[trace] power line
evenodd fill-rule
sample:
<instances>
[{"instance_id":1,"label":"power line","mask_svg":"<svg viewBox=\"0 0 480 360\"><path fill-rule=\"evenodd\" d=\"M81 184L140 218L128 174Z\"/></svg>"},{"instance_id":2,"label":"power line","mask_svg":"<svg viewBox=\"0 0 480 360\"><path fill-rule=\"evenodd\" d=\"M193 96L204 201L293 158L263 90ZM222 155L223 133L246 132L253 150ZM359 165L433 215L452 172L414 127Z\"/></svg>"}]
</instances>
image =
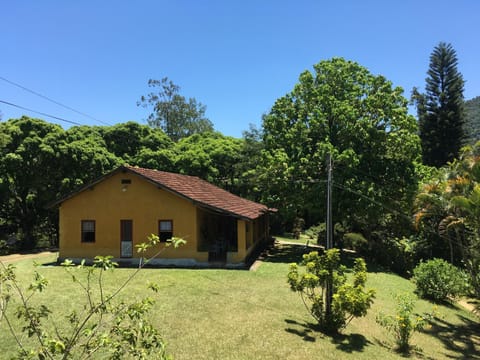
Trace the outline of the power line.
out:
<instances>
[{"instance_id":1,"label":"power line","mask_svg":"<svg viewBox=\"0 0 480 360\"><path fill-rule=\"evenodd\" d=\"M96 121L105 125L111 126L111 124L96 118L92 116L72 108L59 102L52 99L33 90L26 88L26 87L0 76L0 80L2 80L6 82L23 90L33 94L44 99L64 108L95 121Z\"/></svg>"},{"instance_id":2,"label":"power line","mask_svg":"<svg viewBox=\"0 0 480 360\"><path fill-rule=\"evenodd\" d=\"M334 181L333 186L348 192L352 193L369 201L383 208L399 215L411 221L412 217L397 209L392 208L379 201L376 200L358 191L346 186L340 184Z\"/></svg>"},{"instance_id":3,"label":"power line","mask_svg":"<svg viewBox=\"0 0 480 360\"><path fill-rule=\"evenodd\" d=\"M11 103L6 101L0 100L0 104L1 103L14 107L24 110L34 113L44 116L59 120L64 122L79 126L80 126L84 125L70 120L51 115L41 112L31 109L15 104Z\"/></svg>"}]
</instances>

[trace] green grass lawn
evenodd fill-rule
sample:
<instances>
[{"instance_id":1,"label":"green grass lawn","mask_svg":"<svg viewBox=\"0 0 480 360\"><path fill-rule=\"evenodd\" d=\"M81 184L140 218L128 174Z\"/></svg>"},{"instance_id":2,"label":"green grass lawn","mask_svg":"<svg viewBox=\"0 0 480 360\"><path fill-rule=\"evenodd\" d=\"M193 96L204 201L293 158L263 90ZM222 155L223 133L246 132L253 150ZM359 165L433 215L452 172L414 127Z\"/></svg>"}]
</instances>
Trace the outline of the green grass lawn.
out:
<instances>
[{"instance_id":1,"label":"green grass lawn","mask_svg":"<svg viewBox=\"0 0 480 360\"><path fill-rule=\"evenodd\" d=\"M286 281L289 263L301 259L303 246L282 244L271 252L256 271L224 270L144 269L120 296L141 298L149 281L157 282L160 288L151 317L166 340L169 352L176 359L384 359L403 358L393 350L393 341L389 334L374 321L378 312L393 313L395 305L393 295L400 292L412 292L414 288L411 282L393 274L370 271L367 286L377 290L377 297L366 318L354 319L341 335L332 338L315 331L314 321L304 307L298 295L290 291ZM418 349L411 357L429 359L480 359L480 324L476 316L456 306L439 306L440 318L425 332L415 334L412 341ZM46 292L39 296L53 309L66 309L79 306L80 290L73 285L61 267L45 266L38 270L51 281ZM1 358L8 358L15 353L15 345L3 322L0 326L0 344ZM19 276L26 283L33 271L32 260L23 260L16 263ZM118 269L110 275L111 289L132 273L133 269ZM417 301L417 312L430 311L433 305L425 301ZM52 262L53 258L42 258L42 262ZM55 317L57 322L62 321L62 317Z\"/></svg>"}]
</instances>

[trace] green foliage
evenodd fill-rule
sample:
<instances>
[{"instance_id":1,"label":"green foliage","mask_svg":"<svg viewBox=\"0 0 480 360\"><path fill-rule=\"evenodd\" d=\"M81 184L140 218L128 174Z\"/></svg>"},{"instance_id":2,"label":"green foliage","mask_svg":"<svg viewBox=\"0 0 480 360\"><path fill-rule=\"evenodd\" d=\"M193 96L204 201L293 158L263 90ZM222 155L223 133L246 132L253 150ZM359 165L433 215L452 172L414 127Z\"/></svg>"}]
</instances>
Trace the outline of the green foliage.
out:
<instances>
[{"instance_id":1,"label":"green foliage","mask_svg":"<svg viewBox=\"0 0 480 360\"><path fill-rule=\"evenodd\" d=\"M368 248L368 241L362 234L358 233L348 232L350 233L345 233L343 237L343 241L344 247L352 249L360 253L365 253Z\"/></svg>"},{"instance_id":2,"label":"green foliage","mask_svg":"<svg viewBox=\"0 0 480 360\"><path fill-rule=\"evenodd\" d=\"M106 149L111 153L120 158L126 163L143 167L159 169L166 171L173 169L173 159L174 155L172 149L174 145L172 141L162 130L153 128L131 121L126 123L117 124L112 127L101 127L101 135L104 140Z\"/></svg>"},{"instance_id":3,"label":"green foliage","mask_svg":"<svg viewBox=\"0 0 480 360\"><path fill-rule=\"evenodd\" d=\"M365 292L366 272L366 265L363 259L359 258L355 260L352 283L347 283L346 267L340 264L340 255L338 249L329 249L322 255L315 251L304 255L302 264L305 268L305 272L300 273L299 266L295 263L290 264L288 276L288 282L292 291L299 292L305 305L312 315L318 322L322 330L326 332L336 332L344 327L355 317L365 316L373 301L375 292L371 289ZM332 285L332 295L331 308L327 305L327 282Z\"/></svg>"},{"instance_id":4,"label":"green foliage","mask_svg":"<svg viewBox=\"0 0 480 360\"><path fill-rule=\"evenodd\" d=\"M213 124L204 116L206 107L194 98L189 98L187 102L185 97L179 94L180 88L166 77L160 80L155 80L151 79L147 82L149 87L161 87L158 93L152 92L146 96L142 96L140 100L137 104L146 107L152 107L152 111L147 120L149 125L155 128L161 128L174 142L194 134L213 131Z\"/></svg>"},{"instance_id":5,"label":"green foliage","mask_svg":"<svg viewBox=\"0 0 480 360\"><path fill-rule=\"evenodd\" d=\"M472 145L479 141L480 141L480 96L478 96L465 102L464 107L465 113L465 117L464 130L465 136L464 145Z\"/></svg>"},{"instance_id":6,"label":"green foliage","mask_svg":"<svg viewBox=\"0 0 480 360\"><path fill-rule=\"evenodd\" d=\"M242 147L242 140L237 139L223 135L217 132L205 132L201 134L195 134L187 138L182 139L176 144L175 149L176 154L175 161L175 165L178 171L186 174L199 177L223 188L233 188L237 180L236 165L240 160L240 154Z\"/></svg>"},{"instance_id":7,"label":"green foliage","mask_svg":"<svg viewBox=\"0 0 480 360\"><path fill-rule=\"evenodd\" d=\"M382 242L376 242L372 244L369 243L368 255L372 258L374 258L376 263L402 276L408 277L412 276L412 272L418 260L417 257L417 247L418 243L416 237L412 236L408 237L403 237L399 238L395 237L385 237Z\"/></svg>"},{"instance_id":8,"label":"green foliage","mask_svg":"<svg viewBox=\"0 0 480 360\"><path fill-rule=\"evenodd\" d=\"M434 259L422 262L413 270L413 280L416 285L416 292L420 297L430 299L439 302L450 301L466 293L468 289L468 279L465 273L453 265L442 259Z\"/></svg>"},{"instance_id":9,"label":"green foliage","mask_svg":"<svg viewBox=\"0 0 480 360\"><path fill-rule=\"evenodd\" d=\"M421 331L428 325L428 321L432 319L435 316L436 308L429 314L418 315L414 314L414 307L415 303L413 298L410 294L396 295L397 306L395 315L387 315L380 313L377 317L376 322L393 334L397 346L397 350L404 353L410 352L410 340L414 332Z\"/></svg>"},{"instance_id":10,"label":"green foliage","mask_svg":"<svg viewBox=\"0 0 480 360\"><path fill-rule=\"evenodd\" d=\"M404 231L406 220L398 214L409 211L417 186L415 161L419 159L420 147L415 118L408 114L407 101L402 95L403 89L393 87L391 82L381 76L375 76L359 64L339 58L335 58L314 65L314 72L306 71L301 74L298 82L290 93L278 99L263 120L263 134L264 146L259 181L263 189L263 202L278 209L285 223L291 224L296 216L304 217L307 225L314 224L325 218L325 209L321 205L326 197L323 168L328 154L332 154L334 165L334 199L333 218L344 225L347 232L363 233L366 238L377 227L392 228L390 224L403 224L399 227Z\"/></svg>"},{"instance_id":11,"label":"green foliage","mask_svg":"<svg viewBox=\"0 0 480 360\"><path fill-rule=\"evenodd\" d=\"M103 147L104 143L99 133L94 129L87 127L77 127L64 131L60 126L47 123L41 120L24 117L20 119L14 119L0 124L0 132L6 140L0 150L0 198L5 201L0 202L0 234L2 230L2 223L8 235L16 233L22 249L32 249L43 235L53 239L57 226L57 211L48 209L47 205L85 182L100 175L116 166L120 161Z\"/></svg>"},{"instance_id":12,"label":"green foliage","mask_svg":"<svg viewBox=\"0 0 480 360\"><path fill-rule=\"evenodd\" d=\"M0 219L10 228L17 229L22 248L27 249L32 248L35 243L34 238L40 222L47 218L48 212L42 205L49 201L53 200L56 193L56 184L52 182L51 175L56 173L56 142L62 131L59 126L47 123L40 120L24 118L0 124L0 133L4 135L6 141L0 149L0 199Z\"/></svg>"},{"instance_id":13,"label":"green foliage","mask_svg":"<svg viewBox=\"0 0 480 360\"><path fill-rule=\"evenodd\" d=\"M305 223L304 219L300 218L301 217L296 217L294 220L293 225L292 232L294 239L299 239L304 227Z\"/></svg>"},{"instance_id":14,"label":"green foliage","mask_svg":"<svg viewBox=\"0 0 480 360\"><path fill-rule=\"evenodd\" d=\"M83 302L66 314L67 323L60 326L56 320L65 315L60 308L52 309L45 303L31 300L44 290L49 282L37 272L34 273L34 279L27 288L23 289L17 278L14 266L0 263L0 322L5 321L19 348L18 359L38 358L43 359L70 359L91 358L122 359L126 358L137 359L169 359L166 353L165 344L158 331L149 320L149 312L155 303L152 297L146 296L139 300L128 302L119 299L119 294L132 280L141 268L143 264L112 292L108 294L106 280L107 272L111 273L119 265L112 261L112 256L96 256L92 266L86 266L84 261L77 266L67 259L62 265L73 283L78 285L83 291ZM16 317L23 323L21 330L14 327L10 314L7 310L8 305L17 301ZM139 250L155 247L159 243L158 236L152 235L147 242L138 246ZM183 239L175 238L169 243L175 247L184 243ZM21 335L23 331L34 344L28 346ZM148 288L155 292L160 289L156 284L149 284ZM153 256L158 256L164 248Z\"/></svg>"},{"instance_id":15,"label":"green foliage","mask_svg":"<svg viewBox=\"0 0 480 360\"><path fill-rule=\"evenodd\" d=\"M439 173L437 177L424 185L421 191L417 196L416 203L415 223L419 232L419 248L423 247L428 249L427 258L440 257L447 259L453 264L464 266L469 276L472 288L476 296L480 296L480 278L478 274L480 267L480 152L480 143L463 148L459 158L450 164Z\"/></svg>"},{"instance_id":16,"label":"green foliage","mask_svg":"<svg viewBox=\"0 0 480 360\"><path fill-rule=\"evenodd\" d=\"M264 147L263 142L263 135L261 130L250 124L249 129L243 132L243 139L239 155L239 160L235 165L235 171L238 177L234 189L235 193L243 197L256 201L261 201L262 197L261 187L262 181L260 180L262 164L262 152Z\"/></svg>"},{"instance_id":17,"label":"green foliage","mask_svg":"<svg viewBox=\"0 0 480 360\"><path fill-rule=\"evenodd\" d=\"M413 95L416 100L419 120L420 134L422 145L423 162L427 165L439 167L444 165L456 158L459 154L464 135L463 130L464 117L463 108L463 100L464 80L457 68L458 62L456 53L451 44L441 42L434 49L430 57L430 63L426 81L426 94L420 94L415 90Z\"/></svg>"},{"instance_id":18,"label":"green foliage","mask_svg":"<svg viewBox=\"0 0 480 360\"><path fill-rule=\"evenodd\" d=\"M317 244L321 244L324 239L326 239L326 224L324 223L319 223L321 224L311 226L306 230L305 231L305 235L309 237L309 239L314 240Z\"/></svg>"}]
</instances>

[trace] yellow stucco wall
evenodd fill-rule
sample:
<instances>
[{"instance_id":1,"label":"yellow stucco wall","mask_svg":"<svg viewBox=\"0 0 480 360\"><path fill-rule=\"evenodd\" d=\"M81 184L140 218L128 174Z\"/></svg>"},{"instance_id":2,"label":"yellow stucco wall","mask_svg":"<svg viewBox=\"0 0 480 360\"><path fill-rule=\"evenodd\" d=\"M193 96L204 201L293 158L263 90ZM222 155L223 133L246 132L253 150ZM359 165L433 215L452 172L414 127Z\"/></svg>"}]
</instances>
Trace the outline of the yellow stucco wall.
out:
<instances>
[{"instance_id":1,"label":"yellow stucco wall","mask_svg":"<svg viewBox=\"0 0 480 360\"><path fill-rule=\"evenodd\" d=\"M197 221L196 208L190 201L160 189L155 185L132 173L123 173L119 172L97 184L92 188L84 191L63 202L60 207L60 240L59 257L64 258L92 258L97 255L111 255L116 258L120 258L120 220L133 220L133 245L144 242L149 234L158 234L158 220L173 220L173 236L184 238L188 243L179 249L168 248L160 257L165 258L190 258L202 262L208 261L208 253L197 253ZM95 220L96 226L96 241L92 243L81 243L81 220ZM122 191L122 179L131 179L131 184L126 185L126 191ZM138 256L134 247L133 258Z\"/></svg>"}]
</instances>

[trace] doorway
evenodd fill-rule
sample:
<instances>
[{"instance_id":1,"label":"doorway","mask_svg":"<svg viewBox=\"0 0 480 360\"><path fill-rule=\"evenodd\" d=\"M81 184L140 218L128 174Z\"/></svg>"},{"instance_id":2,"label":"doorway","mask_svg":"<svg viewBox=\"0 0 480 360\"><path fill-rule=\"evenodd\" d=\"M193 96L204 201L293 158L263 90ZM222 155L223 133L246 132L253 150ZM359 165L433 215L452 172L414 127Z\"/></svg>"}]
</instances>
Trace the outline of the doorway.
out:
<instances>
[{"instance_id":1,"label":"doorway","mask_svg":"<svg viewBox=\"0 0 480 360\"><path fill-rule=\"evenodd\" d=\"M120 231L121 253L121 258L131 258L133 255L133 220L120 220Z\"/></svg>"}]
</instances>

